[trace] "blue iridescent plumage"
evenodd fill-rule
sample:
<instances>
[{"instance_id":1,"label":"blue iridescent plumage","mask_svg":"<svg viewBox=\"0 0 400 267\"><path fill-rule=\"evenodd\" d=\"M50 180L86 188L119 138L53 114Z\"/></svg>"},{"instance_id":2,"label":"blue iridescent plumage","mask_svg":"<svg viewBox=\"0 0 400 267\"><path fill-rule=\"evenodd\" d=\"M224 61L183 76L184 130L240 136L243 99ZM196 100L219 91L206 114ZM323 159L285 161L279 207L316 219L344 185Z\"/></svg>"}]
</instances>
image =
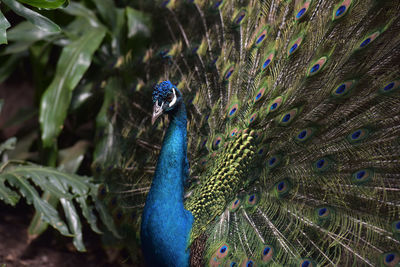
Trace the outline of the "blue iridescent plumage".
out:
<instances>
[{"instance_id":1,"label":"blue iridescent plumage","mask_svg":"<svg viewBox=\"0 0 400 267\"><path fill-rule=\"evenodd\" d=\"M184 209L183 202L184 186L188 173L188 168L186 152L187 148L187 139L186 126L187 122L185 106L181 98L174 107L166 112L170 118L170 123L164 139L150 191L148 195L142 217L141 230L142 247L145 255L146 261L149 266L188 266L189 258L188 244L191 227L194 219L190 212ZM166 101L168 95L172 92L172 88L180 94L177 88L168 81L165 81L155 87L153 94L153 102L156 104Z\"/></svg>"}]
</instances>

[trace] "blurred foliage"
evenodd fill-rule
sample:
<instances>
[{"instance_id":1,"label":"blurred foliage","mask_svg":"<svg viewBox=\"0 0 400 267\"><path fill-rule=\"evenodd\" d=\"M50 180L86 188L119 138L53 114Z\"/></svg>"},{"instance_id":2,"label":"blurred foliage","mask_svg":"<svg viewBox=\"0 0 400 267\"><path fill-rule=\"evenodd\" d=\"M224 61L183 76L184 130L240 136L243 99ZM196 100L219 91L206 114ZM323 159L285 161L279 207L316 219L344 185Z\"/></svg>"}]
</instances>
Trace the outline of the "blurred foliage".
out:
<instances>
[{"instance_id":1,"label":"blurred foliage","mask_svg":"<svg viewBox=\"0 0 400 267\"><path fill-rule=\"evenodd\" d=\"M60 27L56 24L46 17L26 7L17 1L13 0L2 0L2 2L6 5L13 11L20 16L23 17L40 29L44 31L55 33L60 32ZM39 4L38 8L39 7L45 7L44 2L47 2L45 1L37 1Z\"/></svg>"},{"instance_id":2,"label":"blurred foliage","mask_svg":"<svg viewBox=\"0 0 400 267\"><path fill-rule=\"evenodd\" d=\"M111 102L113 91L136 87L138 77L129 67L141 62L143 53L149 44L152 33L152 18L138 8L144 1L86 0L78 1L58 0L1 0L0 6L0 83L6 82L10 78L23 74L32 83L35 101L33 108L21 109L3 124L3 128L18 126L22 128L26 122L35 120L41 127L29 128L21 134L0 142L0 200L14 206L22 197L35 208L36 212L28 230L30 236L35 237L41 234L50 225L64 235L73 237L73 243L80 252L85 250L82 234L82 218L97 233L106 232L118 239L120 236L115 226L113 218L104 204L98 198L97 194L100 181L84 175L91 175L90 165L100 156L108 136L96 134L110 127L107 116L107 110ZM0 113L4 104L0 98ZM74 135L66 137L71 131ZM99 217L102 224L98 225Z\"/></svg>"}]
</instances>

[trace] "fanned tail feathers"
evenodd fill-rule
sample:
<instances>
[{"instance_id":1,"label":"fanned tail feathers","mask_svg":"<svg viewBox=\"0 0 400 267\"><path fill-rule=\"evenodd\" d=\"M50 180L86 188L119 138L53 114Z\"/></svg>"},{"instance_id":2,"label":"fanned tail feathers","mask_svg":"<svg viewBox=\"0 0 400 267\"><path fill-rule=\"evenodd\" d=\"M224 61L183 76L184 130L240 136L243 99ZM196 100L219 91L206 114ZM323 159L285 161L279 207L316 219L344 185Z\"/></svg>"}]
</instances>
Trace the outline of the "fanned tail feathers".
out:
<instances>
[{"instance_id":1,"label":"fanned tail feathers","mask_svg":"<svg viewBox=\"0 0 400 267\"><path fill-rule=\"evenodd\" d=\"M133 209L139 213L151 181L152 171L160 145L163 126L150 127L151 88L154 83L167 79L176 84L183 94L188 111L188 154L190 169L185 206L195 217L191 239L192 263L213 266L254 266L259 265L284 266L398 266L400 258L400 3L396 1L354 0L240 1L214 0L174 1L157 1L155 12L160 18L164 31L142 62L146 67L140 89L129 95L123 92L115 98L124 119L115 119L113 137L117 142L110 152L121 168L106 185L121 199L125 197L125 210ZM117 157L119 148L125 148Z\"/></svg>"}]
</instances>

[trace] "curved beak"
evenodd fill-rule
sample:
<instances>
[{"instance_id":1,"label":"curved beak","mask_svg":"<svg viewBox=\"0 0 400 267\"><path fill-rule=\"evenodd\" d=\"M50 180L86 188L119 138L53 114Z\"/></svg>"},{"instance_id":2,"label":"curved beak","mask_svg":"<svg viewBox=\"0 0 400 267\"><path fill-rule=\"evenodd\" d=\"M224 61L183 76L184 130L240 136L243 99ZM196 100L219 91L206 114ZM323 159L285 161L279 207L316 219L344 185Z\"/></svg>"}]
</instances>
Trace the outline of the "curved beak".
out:
<instances>
[{"instance_id":1,"label":"curved beak","mask_svg":"<svg viewBox=\"0 0 400 267\"><path fill-rule=\"evenodd\" d=\"M157 100L153 107L153 111L151 123L152 123L153 126L158 117L162 115L163 111L162 106L163 106L163 102L161 105L158 105L158 101Z\"/></svg>"}]
</instances>

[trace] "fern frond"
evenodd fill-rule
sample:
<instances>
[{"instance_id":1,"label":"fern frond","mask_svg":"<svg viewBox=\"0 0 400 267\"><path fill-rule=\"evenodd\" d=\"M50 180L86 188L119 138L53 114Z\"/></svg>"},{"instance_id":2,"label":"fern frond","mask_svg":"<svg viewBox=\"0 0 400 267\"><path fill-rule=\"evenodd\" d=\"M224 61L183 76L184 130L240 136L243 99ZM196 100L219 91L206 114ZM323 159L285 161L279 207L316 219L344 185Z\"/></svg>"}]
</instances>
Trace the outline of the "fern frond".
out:
<instances>
[{"instance_id":1,"label":"fern frond","mask_svg":"<svg viewBox=\"0 0 400 267\"><path fill-rule=\"evenodd\" d=\"M102 233L97 226L97 218L95 214L95 209L100 215L101 219L108 229L117 235L113 222L112 217L105 213L103 208L97 203L93 205L96 200L98 185L94 183L92 178L63 172L49 167L45 167L25 162L16 162L8 161L0 166L0 199L6 203L14 206L20 201L21 197L25 198L27 203L33 205L37 212L42 213L42 219L56 229L63 235L73 237L73 245L80 251L85 251L82 234L82 224L76 206L78 204L84 217L95 232ZM41 191L48 192L53 196L57 197L63 209L63 215L47 201L41 197Z\"/></svg>"}]
</instances>

